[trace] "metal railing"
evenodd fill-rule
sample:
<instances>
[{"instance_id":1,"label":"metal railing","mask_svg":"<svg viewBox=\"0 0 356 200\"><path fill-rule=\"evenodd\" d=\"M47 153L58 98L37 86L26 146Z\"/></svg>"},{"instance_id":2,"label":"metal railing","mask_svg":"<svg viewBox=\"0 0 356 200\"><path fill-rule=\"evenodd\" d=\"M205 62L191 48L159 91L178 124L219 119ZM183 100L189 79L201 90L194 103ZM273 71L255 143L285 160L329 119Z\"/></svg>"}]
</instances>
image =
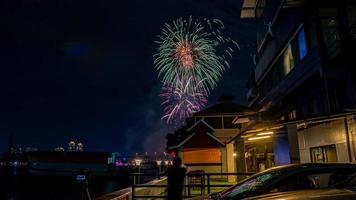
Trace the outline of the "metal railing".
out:
<instances>
[{"instance_id":1,"label":"metal railing","mask_svg":"<svg viewBox=\"0 0 356 200\"><path fill-rule=\"evenodd\" d=\"M255 173L190 173L186 174L184 187L183 198L189 198L200 195L203 195L205 190L207 193L205 194L210 194L213 188L221 188L221 190L228 187L230 187L234 184L212 184L212 180L223 180L228 180L227 176L234 176L240 180L241 180L254 174ZM162 199L167 198L166 193L159 195L136 195L136 189L141 188L153 189L154 188L162 188L167 189L168 185L164 184L151 185L146 183L140 184L141 177L156 177L159 179L164 176L164 174L154 173L132 173L131 176L132 200L139 198L148 198L152 199L153 198ZM201 189L200 190L200 194L192 194L192 190L197 188ZM200 180L199 184L196 182L192 183L191 180L194 178ZM228 182L227 181L222 182Z\"/></svg>"}]
</instances>

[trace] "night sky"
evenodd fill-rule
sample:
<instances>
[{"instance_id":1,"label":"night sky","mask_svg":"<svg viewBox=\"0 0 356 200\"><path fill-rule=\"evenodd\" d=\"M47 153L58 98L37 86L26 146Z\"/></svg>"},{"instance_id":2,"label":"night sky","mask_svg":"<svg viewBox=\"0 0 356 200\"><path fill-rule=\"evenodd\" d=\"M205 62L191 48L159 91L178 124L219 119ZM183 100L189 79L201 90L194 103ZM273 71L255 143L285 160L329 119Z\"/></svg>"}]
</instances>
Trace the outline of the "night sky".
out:
<instances>
[{"instance_id":1,"label":"night sky","mask_svg":"<svg viewBox=\"0 0 356 200\"><path fill-rule=\"evenodd\" d=\"M245 83L249 73L253 67L251 56L254 47L247 47L255 42L254 21L239 19L239 8L243 2L236 0L108 0L103 1L73 0L8 0L2 3L0 13L3 22L1 27L0 92L0 153L6 149L9 135L14 134L17 147L36 147L42 150L50 150L58 146L67 147L68 140L75 140L83 142L87 151L114 151L126 154L147 151L163 151L165 142L165 134L171 130L160 119L162 115L161 100L158 96L160 84L153 66L152 56L156 48L154 41L165 23L180 17L217 18L223 21L231 37L243 47L230 62L231 68L226 71L217 88L213 90L209 98L209 105L213 105L221 94L233 94L237 102L245 104Z\"/></svg>"}]
</instances>

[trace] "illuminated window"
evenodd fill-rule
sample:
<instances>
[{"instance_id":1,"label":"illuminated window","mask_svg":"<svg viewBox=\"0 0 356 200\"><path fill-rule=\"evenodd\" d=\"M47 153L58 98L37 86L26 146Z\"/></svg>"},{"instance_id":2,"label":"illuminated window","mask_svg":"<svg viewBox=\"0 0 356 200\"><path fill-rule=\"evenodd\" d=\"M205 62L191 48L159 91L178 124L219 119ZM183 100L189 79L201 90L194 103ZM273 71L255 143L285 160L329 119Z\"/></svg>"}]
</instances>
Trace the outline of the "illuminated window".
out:
<instances>
[{"instance_id":1,"label":"illuminated window","mask_svg":"<svg viewBox=\"0 0 356 200\"><path fill-rule=\"evenodd\" d=\"M286 50L283 55L283 67L284 75L288 74L294 67L294 60L292 51L292 47L291 44L289 44Z\"/></svg>"},{"instance_id":2,"label":"illuminated window","mask_svg":"<svg viewBox=\"0 0 356 200\"><path fill-rule=\"evenodd\" d=\"M299 54L299 59L302 60L303 60L303 59L307 54L307 47L306 42L304 29L302 29L298 34L298 38Z\"/></svg>"},{"instance_id":3,"label":"illuminated window","mask_svg":"<svg viewBox=\"0 0 356 200\"><path fill-rule=\"evenodd\" d=\"M291 119L296 119L297 115L297 113L295 109L293 110L288 114L288 118Z\"/></svg>"}]
</instances>

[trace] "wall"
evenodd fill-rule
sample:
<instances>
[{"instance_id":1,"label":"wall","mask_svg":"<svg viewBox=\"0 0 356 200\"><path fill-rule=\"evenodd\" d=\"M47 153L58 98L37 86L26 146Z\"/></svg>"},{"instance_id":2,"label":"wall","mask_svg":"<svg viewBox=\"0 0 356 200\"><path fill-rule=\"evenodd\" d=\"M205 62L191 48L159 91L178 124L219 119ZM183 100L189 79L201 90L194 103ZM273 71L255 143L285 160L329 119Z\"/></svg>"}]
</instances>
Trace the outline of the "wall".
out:
<instances>
[{"instance_id":1,"label":"wall","mask_svg":"<svg viewBox=\"0 0 356 200\"><path fill-rule=\"evenodd\" d=\"M351 154L352 162L356 162L356 118L353 117L349 117L347 121L348 123L350 139Z\"/></svg>"},{"instance_id":2,"label":"wall","mask_svg":"<svg viewBox=\"0 0 356 200\"><path fill-rule=\"evenodd\" d=\"M233 143L228 143L230 144L226 144L226 149L227 155L226 153L227 161L227 172L230 173L235 173L236 171L234 157L233 155L234 151L234 147ZM231 182L236 182L236 177L234 176L228 176L228 181Z\"/></svg>"},{"instance_id":3,"label":"wall","mask_svg":"<svg viewBox=\"0 0 356 200\"><path fill-rule=\"evenodd\" d=\"M298 141L299 145L300 159L301 163L311 162L310 148L322 146L336 144L337 162L349 162L347 146L344 120L340 119L341 120L337 120L320 124L306 129L298 132Z\"/></svg>"},{"instance_id":4,"label":"wall","mask_svg":"<svg viewBox=\"0 0 356 200\"><path fill-rule=\"evenodd\" d=\"M225 173L227 172L227 158L226 153L227 155L226 148L222 148L221 152L223 153L221 153L222 159L222 171L220 172Z\"/></svg>"},{"instance_id":5,"label":"wall","mask_svg":"<svg viewBox=\"0 0 356 200\"><path fill-rule=\"evenodd\" d=\"M214 130L214 134L220 141L224 142L228 142L239 133L239 130L237 129L216 129Z\"/></svg>"},{"instance_id":6,"label":"wall","mask_svg":"<svg viewBox=\"0 0 356 200\"><path fill-rule=\"evenodd\" d=\"M188 171L204 170L204 172L209 173L218 173L225 172L223 168L225 167L226 170L226 166L224 164L220 165L199 165L195 164L197 165L188 165L186 166ZM225 162L226 164L226 158L225 160L222 158L226 157L225 154L226 151L224 149L226 148L221 148L222 162L223 163ZM184 154L181 150L178 152L178 156L182 158L183 161L184 159Z\"/></svg>"},{"instance_id":7,"label":"wall","mask_svg":"<svg viewBox=\"0 0 356 200\"><path fill-rule=\"evenodd\" d=\"M221 152L220 148L195 148L193 149L186 149L184 150L183 161L184 164L214 164L221 163Z\"/></svg>"}]
</instances>

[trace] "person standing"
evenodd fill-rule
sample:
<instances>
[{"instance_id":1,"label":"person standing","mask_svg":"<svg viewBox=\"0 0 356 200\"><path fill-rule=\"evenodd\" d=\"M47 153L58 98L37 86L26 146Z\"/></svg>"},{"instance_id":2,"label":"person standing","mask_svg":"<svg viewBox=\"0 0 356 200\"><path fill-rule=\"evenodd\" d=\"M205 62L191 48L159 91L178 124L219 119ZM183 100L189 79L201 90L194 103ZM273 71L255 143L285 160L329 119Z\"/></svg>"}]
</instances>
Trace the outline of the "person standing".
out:
<instances>
[{"instance_id":1,"label":"person standing","mask_svg":"<svg viewBox=\"0 0 356 200\"><path fill-rule=\"evenodd\" d=\"M176 156L173 160L173 166L167 169L168 183L168 200L182 200L183 198L183 192L184 180L186 173L186 168L182 167L182 162L181 158L177 157Z\"/></svg>"}]
</instances>

